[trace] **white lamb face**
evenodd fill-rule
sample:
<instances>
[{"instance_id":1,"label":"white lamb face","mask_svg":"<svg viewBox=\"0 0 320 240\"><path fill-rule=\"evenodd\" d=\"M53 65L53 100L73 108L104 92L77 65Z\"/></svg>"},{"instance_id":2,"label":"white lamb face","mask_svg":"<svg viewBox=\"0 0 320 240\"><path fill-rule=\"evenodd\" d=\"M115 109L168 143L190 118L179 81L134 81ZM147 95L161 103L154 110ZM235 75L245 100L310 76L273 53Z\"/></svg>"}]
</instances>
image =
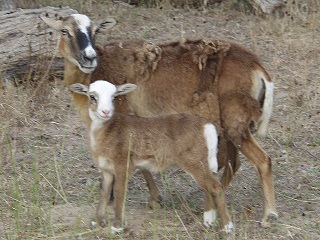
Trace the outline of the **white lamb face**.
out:
<instances>
[{"instance_id":1,"label":"white lamb face","mask_svg":"<svg viewBox=\"0 0 320 240\"><path fill-rule=\"evenodd\" d=\"M136 88L136 85L128 83L122 85L116 86L104 80L98 80L93 83L91 83L89 87L85 85L78 83L73 84L70 86L70 90L76 93L81 94L88 96L89 100L90 100L89 115L92 121L96 121L103 122L109 120L113 116L114 112L114 105L113 101L116 96L125 94L132 91Z\"/></svg>"},{"instance_id":2,"label":"white lamb face","mask_svg":"<svg viewBox=\"0 0 320 240\"><path fill-rule=\"evenodd\" d=\"M100 80L99 80L91 84L90 85L88 94L89 94L90 101L91 103L89 111L90 116L93 121L97 120L101 121L106 121L110 119L113 115L114 113L114 104L113 102L116 95L117 97L117 90L116 86L106 81Z\"/></svg>"}]
</instances>

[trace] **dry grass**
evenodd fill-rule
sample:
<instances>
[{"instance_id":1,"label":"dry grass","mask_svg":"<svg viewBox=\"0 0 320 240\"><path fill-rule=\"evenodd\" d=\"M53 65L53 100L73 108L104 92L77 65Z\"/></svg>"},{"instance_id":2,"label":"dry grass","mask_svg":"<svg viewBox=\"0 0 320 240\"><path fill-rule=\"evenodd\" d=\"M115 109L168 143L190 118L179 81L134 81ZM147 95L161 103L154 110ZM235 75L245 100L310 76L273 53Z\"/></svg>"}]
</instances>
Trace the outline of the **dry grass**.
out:
<instances>
[{"instance_id":1,"label":"dry grass","mask_svg":"<svg viewBox=\"0 0 320 240\"><path fill-rule=\"evenodd\" d=\"M243 158L241 168L228 190L228 205L236 225L236 231L229 239L317 239L320 235L320 128L320 83L319 57L320 53L320 17L318 0L300 1L287 7L288 14L282 17L274 16L263 18L238 12L230 8L231 1L226 1L225 5L210 10L206 14L194 9L152 8L131 8L116 4L104 4L100 1L87 1L86 6L82 1L73 3L78 10L89 14L96 19L100 16L112 16L118 20L118 25L106 36L98 38L100 42L113 39L142 38L156 42L177 39L183 34L188 37L224 38L239 42L257 53L276 84L274 113L270 125L270 136L260 143L273 160L273 169L280 220L269 229L260 228L258 222L262 215L262 202L258 178L252 166ZM2 78L3 86L0 93L0 198L0 239L106 239L110 237L105 229L89 229L89 223L93 218L98 195L99 174L92 164L88 150L85 130L76 113L65 85L60 77L49 77L45 71L38 71L38 74L15 79L25 84L17 86ZM157 181L162 190L164 198L164 209L157 212L149 210L146 206L148 194L143 178L138 172L129 182L126 208L129 230L123 235L112 238L141 239L219 239L217 229L209 230L204 229L201 224L202 219L203 195L191 178L179 171L159 176ZM33 87L33 82L38 82L37 86Z\"/></svg>"}]
</instances>

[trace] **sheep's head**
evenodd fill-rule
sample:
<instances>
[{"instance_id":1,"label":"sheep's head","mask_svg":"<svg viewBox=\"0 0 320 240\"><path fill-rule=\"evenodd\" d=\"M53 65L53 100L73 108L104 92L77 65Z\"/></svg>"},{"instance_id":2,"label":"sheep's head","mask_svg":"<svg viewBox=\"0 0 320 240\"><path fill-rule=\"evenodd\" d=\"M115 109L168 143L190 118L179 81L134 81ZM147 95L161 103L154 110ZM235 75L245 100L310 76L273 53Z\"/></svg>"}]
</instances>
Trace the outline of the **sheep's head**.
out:
<instances>
[{"instance_id":1,"label":"sheep's head","mask_svg":"<svg viewBox=\"0 0 320 240\"><path fill-rule=\"evenodd\" d=\"M85 73L90 73L94 71L97 66L97 54L94 48L94 41L96 33L99 32L105 31L113 27L117 23L113 18L108 18L98 23L93 21L85 15L79 14L72 14L72 15L62 18L58 20L52 18L39 16L43 21L52 28L60 32L61 36L60 39L59 50L63 57L77 66L78 66L81 71Z\"/></svg>"},{"instance_id":2,"label":"sheep's head","mask_svg":"<svg viewBox=\"0 0 320 240\"><path fill-rule=\"evenodd\" d=\"M114 105L113 101L116 96L122 95L132 91L136 88L136 85L128 83L122 85L116 86L104 80L97 80L89 85L89 87L85 85L78 83L70 85L70 90L76 93L87 95L90 102L89 113L90 117L92 121L104 122L108 120L113 116L114 112Z\"/></svg>"}]
</instances>

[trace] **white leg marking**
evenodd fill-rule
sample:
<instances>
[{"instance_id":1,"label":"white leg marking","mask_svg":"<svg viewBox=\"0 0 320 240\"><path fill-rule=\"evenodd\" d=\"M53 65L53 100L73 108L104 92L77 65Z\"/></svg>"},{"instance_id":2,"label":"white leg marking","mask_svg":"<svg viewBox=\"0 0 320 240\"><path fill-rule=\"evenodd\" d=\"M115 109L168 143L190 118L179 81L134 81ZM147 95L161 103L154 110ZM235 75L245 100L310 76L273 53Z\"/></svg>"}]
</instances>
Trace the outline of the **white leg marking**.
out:
<instances>
[{"instance_id":1,"label":"white leg marking","mask_svg":"<svg viewBox=\"0 0 320 240\"><path fill-rule=\"evenodd\" d=\"M216 223L216 210L212 209L211 210L204 212L203 219L204 217L204 222L203 222L206 227L208 227L212 226L215 221Z\"/></svg>"},{"instance_id":2,"label":"white leg marking","mask_svg":"<svg viewBox=\"0 0 320 240\"><path fill-rule=\"evenodd\" d=\"M227 233L231 233L233 231L234 227L232 222L231 221L226 225L225 226L223 230Z\"/></svg>"},{"instance_id":3,"label":"white leg marking","mask_svg":"<svg viewBox=\"0 0 320 240\"><path fill-rule=\"evenodd\" d=\"M117 228L113 226L111 226L111 233L113 234L117 234L123 232L123 228Z\"/></svg>"},{"instance_id":4,"label":"white leg marking","mask_svg":"<svg viewBox=\"0 0 320 240\"><path fill-rule=\"evenodd\" d=\"M218 148L217 150L218 141L218 137L216 129L214 125L209 123L204 125L204 135L207 143L208 151L208 163L211 171L215 173L219 172L218 171L218 165L217 156Z\"/></svg>"}]
</instances>

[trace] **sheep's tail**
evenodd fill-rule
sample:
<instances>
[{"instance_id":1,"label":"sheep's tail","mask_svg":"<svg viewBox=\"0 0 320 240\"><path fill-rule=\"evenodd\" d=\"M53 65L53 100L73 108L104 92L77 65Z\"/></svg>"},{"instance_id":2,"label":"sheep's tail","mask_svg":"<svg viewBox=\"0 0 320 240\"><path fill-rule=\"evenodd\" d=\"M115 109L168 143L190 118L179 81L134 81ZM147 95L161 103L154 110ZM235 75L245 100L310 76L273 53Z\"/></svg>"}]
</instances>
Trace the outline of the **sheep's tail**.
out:
<instances>
[{"instance_id":1,"label":"sheep's tail","mask_svg":"<svg viewBox=\"0 0 320 240\"><path fill-rule=\"evenodd\" d=\"M260 138L264 138L267 136L268 132L268 126L270 118L272 113L273 105L273 100L274 84L270 79L270 78L266 72L262 77L260 74L260 77L258 81L261 81L262 85L261 92L261 97L260 101L262 108L262 113L260 118L258 122L257 133L257 134Z\"/></svg>"}]
</instances>

